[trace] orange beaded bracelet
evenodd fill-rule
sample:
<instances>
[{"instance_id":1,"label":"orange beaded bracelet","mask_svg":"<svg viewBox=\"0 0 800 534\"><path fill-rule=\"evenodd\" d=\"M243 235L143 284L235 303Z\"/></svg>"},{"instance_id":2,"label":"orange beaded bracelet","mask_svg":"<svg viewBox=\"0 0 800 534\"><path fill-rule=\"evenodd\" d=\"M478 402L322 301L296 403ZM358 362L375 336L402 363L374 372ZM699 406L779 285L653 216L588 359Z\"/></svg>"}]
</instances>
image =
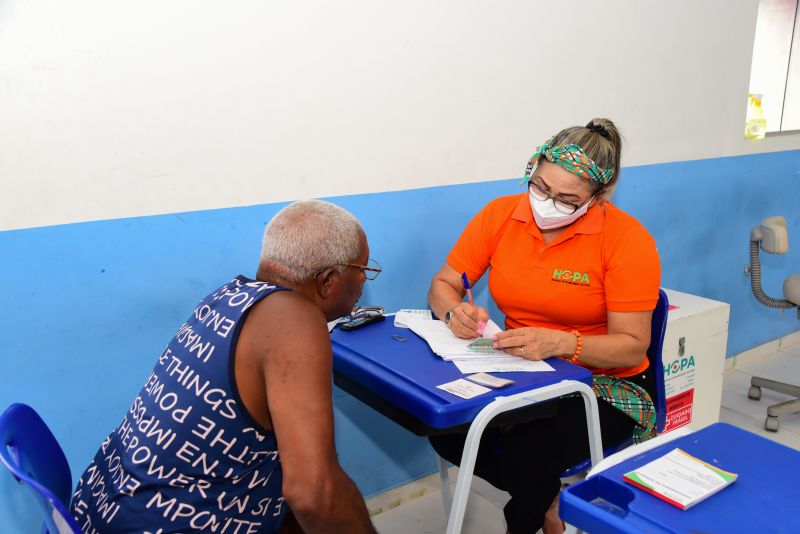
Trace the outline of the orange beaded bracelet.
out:
<instances>
[{"instance_id":1,"label":"orange beaded bracelet","mask_svg":"<svg viewBox=\"0 0 800 534\"><path fill-rule=\"evenodd\" d=\"M577 362L581 354L582 350L582 336L579 331L575 330L571 332L576 338L576 349L574 354L570 357L565 359L571 363Z\"/></svg>"}]
</instances>

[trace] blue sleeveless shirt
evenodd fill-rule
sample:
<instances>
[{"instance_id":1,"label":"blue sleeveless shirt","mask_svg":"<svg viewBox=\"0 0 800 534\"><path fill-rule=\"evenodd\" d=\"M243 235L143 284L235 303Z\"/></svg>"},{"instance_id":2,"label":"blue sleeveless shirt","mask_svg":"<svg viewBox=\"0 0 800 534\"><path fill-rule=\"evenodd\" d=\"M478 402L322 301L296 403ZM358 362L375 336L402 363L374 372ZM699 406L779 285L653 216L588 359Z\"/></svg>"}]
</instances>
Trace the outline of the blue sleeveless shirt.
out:
<instances>
[{"instance_id":1,"label":"blue sleeveless shirt","mask_svg":"<svg viewBox=\"0 0 800 534\"><path fill-rule=\"evenodd\" d=\"M286 288L238 276L200 302L169 343L119 426L104 441L90 465L80 478L71 503L71 512L83 530L90 533L147 532L154 534L200 531L228 534L276 532L286 509L282 496L282 476L275 435L253 420L242 403L235 384L234 360L237 339L249 309L261 299Z\"/></svg>"}]
</instances>

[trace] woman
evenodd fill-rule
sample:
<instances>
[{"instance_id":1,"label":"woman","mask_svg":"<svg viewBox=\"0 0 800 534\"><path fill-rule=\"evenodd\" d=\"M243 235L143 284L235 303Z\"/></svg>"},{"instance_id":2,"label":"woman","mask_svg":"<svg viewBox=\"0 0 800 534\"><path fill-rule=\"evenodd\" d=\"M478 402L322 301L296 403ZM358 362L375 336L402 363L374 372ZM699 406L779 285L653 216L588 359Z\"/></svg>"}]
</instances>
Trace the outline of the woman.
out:
<instances>
[{"instance_id":1,"label":"woman","mask_svg":"<svg viewBox=\"0 0 800 534\"><path fill-rule=\"evenodd\" d=\"M476 338L489 317L486 310L463 301L462 272L472 283L477 282L489 267L489 289L496 304L505 315L505 331L496 336L494 346L510 354L537 361L557 356L590 369L594 374L604 448L632 438L638 442L654 435L655 417L651 397L652 386L646 351L649 344L651 315L658 298L660 267L654 240L640 223L607 200L619 180L621 138L613 122L596 118L583 127L568 127L537 148L526 169L528 192L493 200L471 220L433 280L428 295L431 309L446 322L456 337ZM556 513L561 471L589 456L584 410L581 398L567 396L527 414L529 420L486 431L481 443L475 473L512 496L504 511L510 533L533 533L542 527L546 533L564 531ZM459 463L466 434L451 434L430 438L439 455L454 463Z\"/></svg>"}]
</instances>

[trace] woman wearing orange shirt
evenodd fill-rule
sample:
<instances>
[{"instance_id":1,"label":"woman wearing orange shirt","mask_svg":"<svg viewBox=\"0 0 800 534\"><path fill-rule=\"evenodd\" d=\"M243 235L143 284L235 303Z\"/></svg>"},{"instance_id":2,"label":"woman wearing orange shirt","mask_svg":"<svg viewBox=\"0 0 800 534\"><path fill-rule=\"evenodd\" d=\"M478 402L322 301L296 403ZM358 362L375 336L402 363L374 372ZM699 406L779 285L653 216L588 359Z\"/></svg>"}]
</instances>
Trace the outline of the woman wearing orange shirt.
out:
<instances>
[{"instance_id":1,"label":"woman wearing orange shirt","mask_svg":"<svg viewBox=\"0 0 800 534\"><path fill-rule=\"evenodd\" d=\"M604 448L632 438L638 442L654 435L655 415L650 395L653 385L646 354L650 339L650 321L658 297L660 267L654 240L640 223L608 201L619 177L621 138L612 121L596 118L583 127L566 128L537 148L526 169L527 193L494 199L472 219L432 281L428 296L431 309L446 322L454 334L463 338L476 338L489 317L486 309L463 302L462 272L473 285L489 269L489 289L494 300L506 317L506 330L495 337L495 347L511 354L533 360L560 357L593 370ZM525 421L486 431L479 450L475 473L512 496L504 511L510 533L558 532L564 530L556 510L561 471L589 456L583 403L579 396L558 399L528 412ZM430 438L439 455L454 463L459 463L466 434L457 433Z\"/></svg>"}]
</instances>

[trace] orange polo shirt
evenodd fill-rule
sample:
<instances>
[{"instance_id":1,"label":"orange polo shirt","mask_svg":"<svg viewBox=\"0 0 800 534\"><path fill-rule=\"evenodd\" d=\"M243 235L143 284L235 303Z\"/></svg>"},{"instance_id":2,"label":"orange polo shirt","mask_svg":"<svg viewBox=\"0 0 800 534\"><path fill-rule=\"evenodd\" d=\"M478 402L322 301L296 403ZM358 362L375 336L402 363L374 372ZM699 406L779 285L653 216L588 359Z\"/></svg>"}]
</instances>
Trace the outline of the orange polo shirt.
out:
<instances>
[{"instance_id":1,"label":"orange polo shirt","mask_svg":"<svg viewBox=\"0 0 800 534\"><path fill-rule=\"evenodd\" d=\"M541 231L534 221L527 193L494 199L470 221L447 258L447 264L460 273L465 272L470 280L478 280L489 267L489 290L498 307L506 316L506 329L533 326L567 331L578 330L585 336L607 334L607 311L632 312L654 310L657 301L660 282L660 264L654 239L638 221L609 202L592 206L584 216L568 227L550 244L546 246ZM641 373L650 365L646 358L639 366L628 368L590 369L596 373L625 377Z\"/></svg>"}]
</instances>

